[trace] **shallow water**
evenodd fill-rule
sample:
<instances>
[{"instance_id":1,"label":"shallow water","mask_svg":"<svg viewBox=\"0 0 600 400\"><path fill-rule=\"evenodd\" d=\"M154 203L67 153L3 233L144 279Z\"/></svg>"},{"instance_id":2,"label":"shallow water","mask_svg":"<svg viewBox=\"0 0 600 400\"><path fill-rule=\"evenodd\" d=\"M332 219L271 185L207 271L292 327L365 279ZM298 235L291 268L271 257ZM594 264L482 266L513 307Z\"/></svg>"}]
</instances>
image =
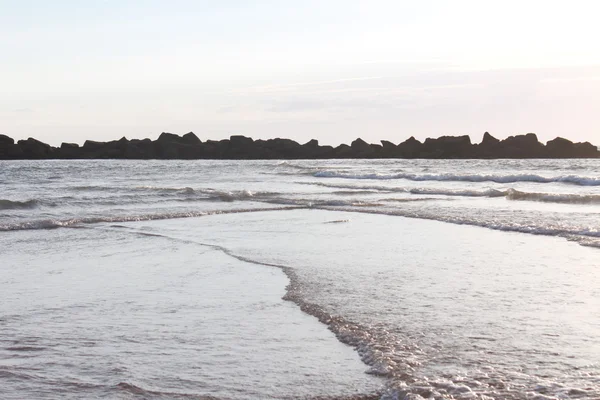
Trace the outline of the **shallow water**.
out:
<instances>
[{"instance_id":1,"label":"shallow water","mask_svg":"<svg viewBox=\"0 0 600 400\"><path fill-rule=\"evenodd\" d=\"M351 349L338 342L332 334L293 304L282 300L288 280L282 271L237 260L215 248L143 233L133 235L121 228L97 227L89 229L53 231L53 239L48 241L48 231L20 231L10 249L3 250L1 321L0 330L0 397L4 399L42 398L114 398L118 396L137 398L171 398L175 395L202 395L223 398L291 398L321 395L346 395L377 390L382 382L363 372L367 369ZM29 254L34 245L36 255Z\"/></svg>"},{"instance_id":2,"label":"shallow water","mask_svg":"<svg viewBox=\"0 0 600 400\"><path fill-rule=\"evenodd\" d=\"M0 277L0 397L5 398L191 398L288 398L340 397L379 393L385 398L600 398L600 217L599 160L437 161L427 160L339 161L25 161L0 164L0 254L3 259Z\"/></svg>"}]
</instances>

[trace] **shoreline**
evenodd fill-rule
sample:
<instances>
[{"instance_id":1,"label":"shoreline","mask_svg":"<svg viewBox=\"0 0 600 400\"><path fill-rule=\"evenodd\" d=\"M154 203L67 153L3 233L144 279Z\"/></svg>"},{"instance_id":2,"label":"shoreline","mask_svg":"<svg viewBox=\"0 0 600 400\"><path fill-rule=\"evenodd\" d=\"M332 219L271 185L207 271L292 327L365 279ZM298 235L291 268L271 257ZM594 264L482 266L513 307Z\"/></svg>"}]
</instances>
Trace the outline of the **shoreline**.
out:
<instances>
[{"instance_id":1,"label":"shoreline","mask_svg":"<svg viewBox=\"0 0 600 400\"><path fill-rule=\"evenodd\" d=\"M16 281L6 293L6 308L12 306L14 316L5 320L4 328L13 331L13 341L26 339L31 326L45 326L27 346L40 348L30 362L42 357L54 366L47 371L68 373L74 381L87 381L89 386L73 391L45 375L40 375L33 385L61 392L65 398L79 398L84 392L93 398L97 390L161 396L211 398L259 398L372 400L379 398L382 382L364 373L365 367L354 350L341 343L321 324L294 304L283 299L290 280L283 271L241 258L219 246L173 237L153 221L142 221L142 227L134 223L125 224L129 229L98 225L89 229L63 230L61 235L40 231L22 232L6 255L7 270L16 271L4 276ZM33 302L43 302L43 309L35 311L30 305L19 302L18 294L30 285L25 280L39 283L38 295L30 295ZM42 246L38 258L24 253L23 235L37 241L49 235L57 239ZM21 348L13 346L15 354L4 358L0 370L9 374ZM67 332L54 322L58 318L73 320ZM85 363L96 363L93 376L87 376ZM24 366L13 374L15 384L22 382L20 371L27 370ZM24 276L22 268L7 268L29 263ZM66 346L61 354L52 351L56 346ZM7 398L12 398L11 386L5 385ZM71 343L83 342L94 345L73 347ZM66 242L72 243L68 253L62 250ZM185 383L184 387L173 386L178 379ZM22 389L18 395L27 397L27 389ZM94 250L87 249L90 242L95 242Z\"/></svg>"}]
</instances>

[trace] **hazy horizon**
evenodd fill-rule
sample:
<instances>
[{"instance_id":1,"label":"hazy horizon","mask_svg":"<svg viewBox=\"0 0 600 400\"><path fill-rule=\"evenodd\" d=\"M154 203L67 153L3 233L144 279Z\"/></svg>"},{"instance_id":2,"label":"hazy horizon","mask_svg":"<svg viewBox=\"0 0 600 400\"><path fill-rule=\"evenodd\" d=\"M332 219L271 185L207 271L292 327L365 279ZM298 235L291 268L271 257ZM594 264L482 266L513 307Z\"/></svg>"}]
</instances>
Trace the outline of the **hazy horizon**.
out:
<instances>
[{"instance_id":1,"label":"hazy horizon","mask_svg":"<svg viewBox=\"0 0 600 400\"><path fill-rule=\"evenodd\" d=\"M600 145L600 41L600 29L594 21L599 7L593 1L554 2L510 1L482 4L476 1L429 1L421 2L333 0L324 4L312 0L297 4L273 1L174 1L167 5L159 1L104 1L84 6L74 0L49 3L36 0L16 3L0 0L0 73L3 79L0 95L0 132L18 140L32 137L51 144L127 138L156 138L163 131L182 134L193 130L202 140L244 135L257 139L284 137L303 143L314 138L325 144L349 143L358 137L374 144L381 139L399 143L414 135L418 140L445 135L468 135L478 143L486 130L499 139L534 131L543 143L558 136Z\"/></svg>"}]
</instances>

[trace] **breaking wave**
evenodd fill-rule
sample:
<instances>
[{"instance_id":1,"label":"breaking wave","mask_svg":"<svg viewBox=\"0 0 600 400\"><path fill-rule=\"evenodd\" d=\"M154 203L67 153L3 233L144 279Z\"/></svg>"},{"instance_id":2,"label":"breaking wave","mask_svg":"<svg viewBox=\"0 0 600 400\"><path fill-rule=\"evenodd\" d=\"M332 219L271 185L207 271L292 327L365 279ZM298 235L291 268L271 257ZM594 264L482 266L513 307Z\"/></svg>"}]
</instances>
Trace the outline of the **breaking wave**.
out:
<instances>
[{"instance_id":1,"label":"breaking wave","mask_svg":"<svg viewBox=\"0 0 600 400\"><path fill-rule=\"evenodd\" d=\"M480 197L497 198L504 197L509 200L520 201L534 201L551 203L572 204L600 204L600 194L589 194L585 195L565 193L523 192L512 188L504 190L490 188L485 190L468 190L433 188L418 188L390 187L378 185L358 185L328 184L320 182L306 183L307 184L346 190L338 191L332 193L340 195L351 195L377 193L403 193L419 195L444 196L469 197Z\"/></svg>"},{"instance_id":2,"label":"breaking wave","mask_svg":"<svg viewBox=\"0 0 600 400\"><path fill-rule=\"evenodd\" d=\"M507 192L505 191L493 189L489 189L481 191L473 190L448 190L440 189L418 188L406 189L406 192L413 194L428 195L460 196L461 197L502 197L506 196Z\"/></svg>"},{"instance_id":3,"label":"breaking wave","mask_svg":"<svg viewBox=\"0 0 600 400\"><path fill-rule=\"evenodd\" d=\"M588 195L568 194L550 193L524 192L513 189L502 190L490 189L482 191L470 190L447 190L420 188L418 189L409 189L406 191L412 194L433 195L458 196L471 197L488 197L492 198L499 197L505 197L509 200L522 201L531 201L566 204L600 204L600 195Z\"/></svg>"},{"instance_id":4,"label":"breaking wave","mask_svg":"<svg viewBox=\"0 0 600 400\"><path fill-rule=\"evenodd\" d=\"M228 191L209 188L175 187L145 186L128 187L108 186L78 186L71 189L77 191L92 191L115 192L122 192L129 193L127 196L144 195L167 197L181 196L186 198L201 197L206 197L226 201L243 200L255 197L264 197L279 194L275 192L255 192L248 190L240 190ZM119 196L126 196L120 193Z\"/></svg>"},{"instance_id":5,"label":"breaking wave","mask_svg":"<svg viewBox=\"0 0 600 400\"><path fill-rule=\"evenodd\" d=\"M511 183L522 182L545 183L564 183L585 186L600 186L600 178L571 175L548 177L532 174L500 175L482 175L436 174L410 174L406 173L390 174L379 174L375 173L367 174L354 174L332 171L319 171L314 174L313 177L324 178L358 179L373 180L389 180L402 179L414 181L449 181L480 182Z\"/></svg>"},{"instance_id":6,"label":"breaking wave","mask_svg":"<svg viewBox=\"0 0 600 400\"><path fill-rule=\"evenodd\" d=\"M600 195L588 195L566 194L536 193L523 192L513 189L509 189L506 193L506 197L510 200L533 201L556 203L577 204L600 204Z\"/></svg>"},{"instance_id":7,"label":"breaking wave","mask_svg":"<svg viewBox=\"0 0 600 400\"><path fill-rule=\"evenodd\" d=\"M308 172L314 172L318 170L313 166L305 166L297 164L287 161L283 161L276 165L280 167L288 168L294 170Z\"/></svg>"}]
</instances>

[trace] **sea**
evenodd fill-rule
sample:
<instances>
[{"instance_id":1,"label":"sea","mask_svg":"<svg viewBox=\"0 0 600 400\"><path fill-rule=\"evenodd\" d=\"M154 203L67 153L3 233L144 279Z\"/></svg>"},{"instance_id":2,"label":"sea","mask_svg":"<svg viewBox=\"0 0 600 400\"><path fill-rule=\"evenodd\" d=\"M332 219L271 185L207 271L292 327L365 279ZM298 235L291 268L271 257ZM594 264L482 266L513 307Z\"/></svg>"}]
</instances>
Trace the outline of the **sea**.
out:
<instances>
[{"instance_id":1,"label":"sea","mask_svg":"<svg viewBox=\"0 0 600 400\"><path fill-rule=\"evenodd\" d=\"M0 399L307 399L318 400L355 399L600 399L600 160L368 160L220 161L212 160L72 160L0 161Z\"/></svg>"}]
</instances>

